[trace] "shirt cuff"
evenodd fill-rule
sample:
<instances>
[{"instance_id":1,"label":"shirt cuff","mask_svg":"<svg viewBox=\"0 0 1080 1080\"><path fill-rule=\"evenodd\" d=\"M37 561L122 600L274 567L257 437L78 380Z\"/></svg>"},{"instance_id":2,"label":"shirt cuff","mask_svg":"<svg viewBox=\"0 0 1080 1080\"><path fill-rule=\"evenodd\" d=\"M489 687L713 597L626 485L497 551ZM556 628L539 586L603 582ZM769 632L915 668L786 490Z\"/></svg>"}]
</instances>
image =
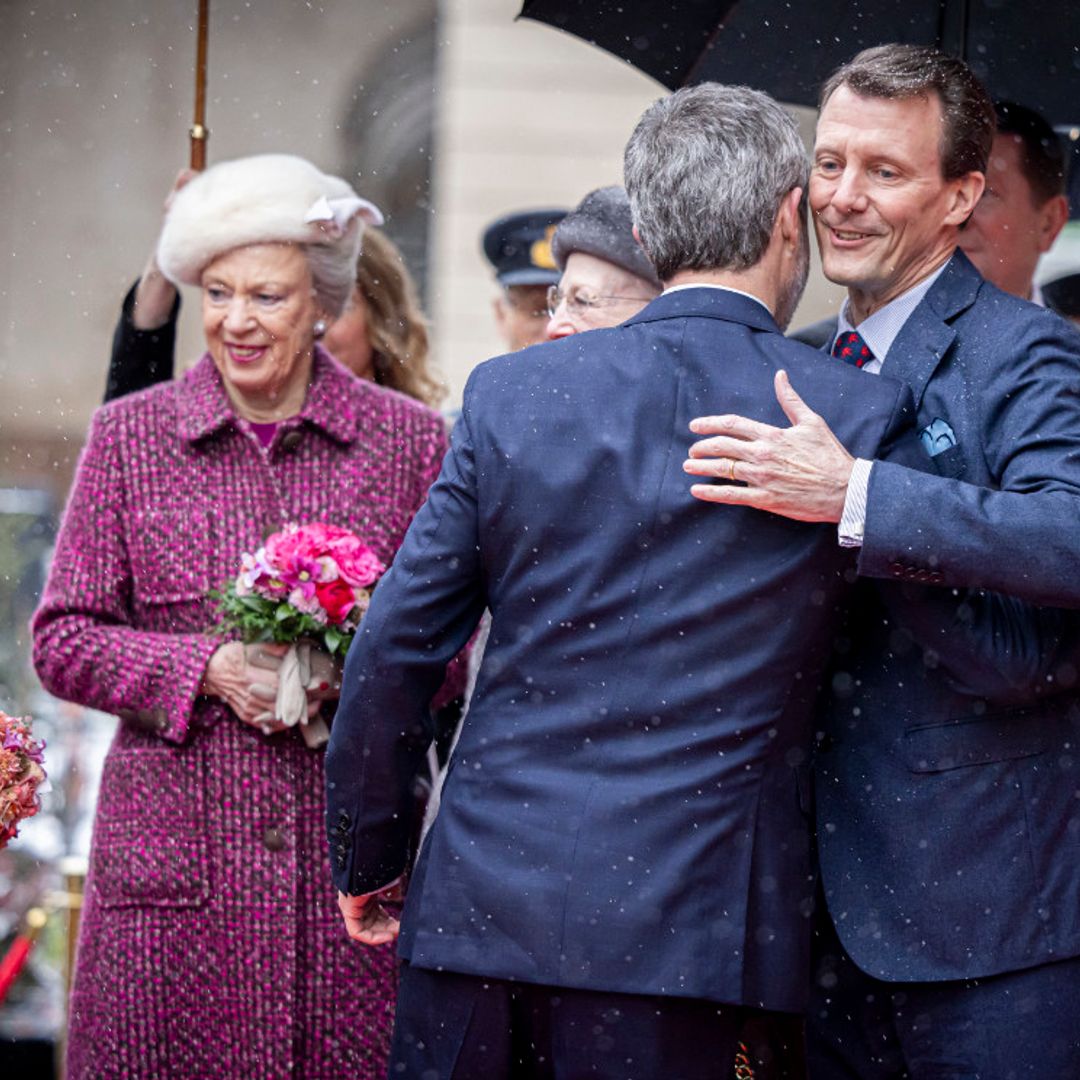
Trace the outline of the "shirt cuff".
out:
<instances>
[{"instance_id":1,"label":"shirt cuff","mask_svg":"<svg viewBox=\"0 0 1080 1080\"><path fill-rule=\"evenodd\" d=\"M839 545L843 547L861 547L864 539L868 485L873 462L857 458L854 463L848 484L842 516L838 526Z\"/></svg>"},{"instance_id":2,"label":"shirt cuff","mask_svg":"<svg viewBox=\"0 0 1080 1080\"><path fill-rule=\"evenodd\" d=\"M388 883L366 893L358 894L349 894L363 896L368 898L373 897L379 897L398 886L404 881L404 874L401 874Z\"/></svg>"}]
</instances>

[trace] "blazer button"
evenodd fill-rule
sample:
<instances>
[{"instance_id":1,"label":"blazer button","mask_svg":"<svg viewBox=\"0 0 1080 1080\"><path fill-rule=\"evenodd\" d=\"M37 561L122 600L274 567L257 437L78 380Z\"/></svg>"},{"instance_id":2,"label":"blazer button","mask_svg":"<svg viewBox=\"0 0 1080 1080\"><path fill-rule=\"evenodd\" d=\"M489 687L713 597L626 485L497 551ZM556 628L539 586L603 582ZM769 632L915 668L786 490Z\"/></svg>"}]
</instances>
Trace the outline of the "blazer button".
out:
<instances>
[{"instance_id":1,"label":"blazer button","mask_svg":"<svg viewBox=\"0 0 1080 1080\"><path fill-rule=\"evenodd\" d=\"M283 451L294 452L299 445L303 437L300 430L294 429L285 433L282 438L280 445Z\"/></svg>"},{"instance_id":2,"label":"blazer button","mask_svg":"<svg viewBox=\"0 0 1080 1080\"><path fill-rule=\"evenodd\" d=\"M281 851L285 846L285 840L278 828L274 827L269 827L264 831L262 839L263 845L268 851L275 852Z\"/></svg>"}]
</instances>

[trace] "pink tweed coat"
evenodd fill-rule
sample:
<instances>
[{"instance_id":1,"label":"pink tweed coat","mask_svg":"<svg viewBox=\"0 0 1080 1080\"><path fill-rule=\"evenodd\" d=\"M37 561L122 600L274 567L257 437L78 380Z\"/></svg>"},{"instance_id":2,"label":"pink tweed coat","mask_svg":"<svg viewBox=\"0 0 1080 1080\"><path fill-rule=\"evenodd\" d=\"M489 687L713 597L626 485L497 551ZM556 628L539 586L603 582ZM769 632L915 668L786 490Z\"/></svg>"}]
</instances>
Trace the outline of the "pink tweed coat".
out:
<instances>
[{"instance_id":1,"label":"pink tweed coat","mask_svg":"<svg viewBox=\"0 0 1080 1080\"><path fill-rule=\"evenodd\" d=\"M222 641L203 632L214 619L207 592L235 575L241 555L286 521L325 521L351 528L389 563L438 470L447 442L442 418L405 396L356 379L320 349L302 413L281 424L268 451L233 412L209 355L181 379L113 402L97 410L78 470L44 596L33 623L35 662L44 685L57 695L122 717L105 765L96 818L71 1009L68 1078L380 1078L384 1077L397 973L392 948L370 949L348 941L335 903L325 839L322 753L309 751L295 732L266 737L197 691L208 659Z\"/></svg>"}]
</instances>

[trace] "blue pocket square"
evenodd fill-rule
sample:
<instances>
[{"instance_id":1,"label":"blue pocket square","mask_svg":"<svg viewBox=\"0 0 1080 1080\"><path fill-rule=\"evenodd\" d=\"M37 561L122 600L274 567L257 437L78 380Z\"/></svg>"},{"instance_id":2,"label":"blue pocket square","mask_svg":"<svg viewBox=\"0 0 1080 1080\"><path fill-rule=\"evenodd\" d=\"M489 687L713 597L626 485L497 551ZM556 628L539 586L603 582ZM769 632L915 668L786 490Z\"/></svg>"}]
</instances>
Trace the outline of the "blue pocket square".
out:
<instances>
[{"instance_id":1,"label":"blue pocket square","mask_svg":"<svg viewBox=\"0 0 1080 1080\"><path fill-rule=\"evenodd\" d=\"M943 419L937 418L919 432L919 438L924 449L930 457L934 457L957 445L957 440L954 432L950 425Z\"/></svg>"}]
</instances>

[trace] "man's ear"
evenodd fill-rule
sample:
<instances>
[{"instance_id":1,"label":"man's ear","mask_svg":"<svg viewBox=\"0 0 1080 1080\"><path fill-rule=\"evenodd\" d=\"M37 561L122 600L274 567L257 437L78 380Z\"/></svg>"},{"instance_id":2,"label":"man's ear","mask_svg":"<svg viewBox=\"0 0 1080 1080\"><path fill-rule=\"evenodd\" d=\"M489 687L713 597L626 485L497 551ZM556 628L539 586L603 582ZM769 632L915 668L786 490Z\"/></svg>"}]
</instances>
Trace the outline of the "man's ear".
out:
<instances>
[{"instance_id":1,"label":"man's ear","mask_svg":"<svg viewBox=\"0 0 1080 1080\"><path fill-rule=\"evenodd\" d=\"M1045 252L1049 250L1064 226L1068 220L1069 210L1068 198L1062 194L1053 197L1045 203L1040 212L1039 229L1039 252Z\"/></svg>"},{"instance_id":2,"label":"man's ear","mask_svg":"<svg viewBox=\"0 0 1080 1080\"><path fill-rule=\"evenodd\" d=\"M985 189L985 176L982 172L972 171L951 182L953 186L952 199L943 224L948 225L959 226L966 222L975 208Z\"/></svg>"},{"instance_id":3,"label":"man's ear","mask_svg":"<svg viewBox=\"0 0 1080 1080\"><path fill-rule=\"evenodd\" d=\"M780 231L780 236L785 243L795 245L800 244L803 229L804 217L804 208L803 199L805 190L801 187L795 187L782 199L777 216L776 226Z\"/></svg>"}]
</instances>

